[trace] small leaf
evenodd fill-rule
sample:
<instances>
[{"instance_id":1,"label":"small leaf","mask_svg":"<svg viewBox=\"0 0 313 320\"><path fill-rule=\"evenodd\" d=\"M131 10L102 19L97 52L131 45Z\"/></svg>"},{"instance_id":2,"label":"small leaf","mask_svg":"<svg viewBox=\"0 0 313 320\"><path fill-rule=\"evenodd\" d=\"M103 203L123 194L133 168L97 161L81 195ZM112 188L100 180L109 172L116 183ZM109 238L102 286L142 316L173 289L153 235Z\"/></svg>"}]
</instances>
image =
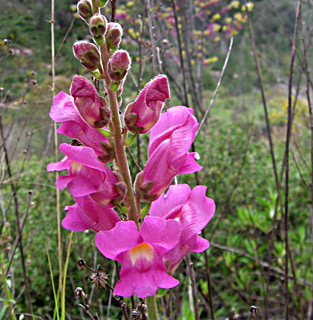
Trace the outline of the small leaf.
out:
<instances>
[{"instance_id":1,"label":"small leaf","mask_svg":"<svg viewBox=\"0 0 313 320\"><path fill-rule=\"evenodd\" d=\"M108 137L108 138L113 136L113 133L111 131L100 128L98 128L98 130L103 136Z\"/></svg>"}]
</instances>

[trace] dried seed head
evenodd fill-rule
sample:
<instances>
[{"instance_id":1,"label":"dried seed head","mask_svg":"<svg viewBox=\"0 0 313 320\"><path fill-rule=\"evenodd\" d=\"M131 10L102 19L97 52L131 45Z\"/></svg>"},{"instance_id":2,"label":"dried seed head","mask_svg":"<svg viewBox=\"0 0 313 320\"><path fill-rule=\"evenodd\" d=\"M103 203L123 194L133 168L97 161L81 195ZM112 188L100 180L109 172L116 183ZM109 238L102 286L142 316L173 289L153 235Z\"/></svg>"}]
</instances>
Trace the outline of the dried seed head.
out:
<instances>
[{"instance_id":1,"label":"dried seed head","mask_svg":"<svg viewBox=\"0 0 313 320\"><path fill-rule=\"evenodd\" d=\"M82 258L80 259L79 259L77 263L78 267L78 269L82 271L83 269L84 271L85 266L85 262Z\"/></svg>"},{"instance_id":2,"label":"dried seed head","mask_svg":"<svg viewBox=\"0 0 313 320\"><path fill-rule=\"evenodd\" d=\"M87 297L87 295L86 295L81 287L77 287L74 292L75 296L81 299L83 299Z\"/></svg>"},{"instance_id":3,"label":"dried seed head","mask_svg":"<svg viewBox=\"0 0 313 320\"><path fill-rule=\"evenodd\" d=\"M37 85L37 81L35 79L31 79L31 85L36 86Z\"/></svg>"},{"instance_id":4,"label":"dried seed head","mask_svg":"<svg viewBox=\"0 0 313 320\"><path fill-rule=\"evenodd\" d=\"M96 285L98 289L102 288L106 289L108 278L109 280L109 275L105 273L102 269L100 265L97 266L97 271L91 274L90 279L91 283Z\"/></svg>"}]
</instances>

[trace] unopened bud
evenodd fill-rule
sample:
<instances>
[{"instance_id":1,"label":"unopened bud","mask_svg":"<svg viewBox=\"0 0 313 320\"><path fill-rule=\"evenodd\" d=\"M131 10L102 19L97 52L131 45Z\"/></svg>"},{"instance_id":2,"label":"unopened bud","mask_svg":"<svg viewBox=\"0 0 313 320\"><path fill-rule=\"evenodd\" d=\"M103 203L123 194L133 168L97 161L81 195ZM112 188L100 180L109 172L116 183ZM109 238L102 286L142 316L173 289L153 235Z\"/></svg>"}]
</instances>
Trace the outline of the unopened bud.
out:
<instances>
[{"instance_id":1,"label":"unopened bud","mask_svg":"<svg viewBox=\"0 0 313 320\"><path fill-rule=\"evenodd\" d=\"M129 55L127 51L123 50L117 50L113 55L109 61L109 74L112 80L115 81L120 82L126 75L131 63L131 60Z\"/></svg>"},{"instance_id":2,"label":"unopened bud","mask_svg":"<svg viewBox=\"0 0 313 320\"><path fill-rule=\"evenodd\" d=\"M87 22L92 16L92 5L90 1L88 0L80 0L77 5L77 10L81 18Z\"/></svg>"},{"instance_id":3,"label":"unopened bud","mask_svg":"<svg viewBox=\"0 0 313 320\"><path fill-rule=\"evenodd\" d=\"M84 271L85 266L85 262L82 258L80 259L79 259L77 263L78 267L78 269L82 271L83 269Z\"/></svg>"},{"instance_id":4,"label":"unopened bud","mask_svg":"<svg viewBox=\"0 0 313 320\"><path fill-rule=\"evenodd\" d=\"M105 17L99 13L98 13L94 15L93 15L90 20L89 22L90 30L91 33L94 37L98 45L101 45L104 41L103 35L104 36L105 35L107 27L107 21ZM103 42L101 43L98 42Z\"/></svg>"},{"instance_id":5,"label":"unopened bud","mask_svg":"<svg viewBox=\"0 0 313 320\"><path fill-rule=\"evenodd\" d=\"M106 37L107 45L108 45L110 49L116 49L119 45L121 41L121 36L122 38L123 32L122 28L119 23L109 22L107 26L107 32L105 36Z\"/></svg>"},{"instance_id":6,"label":"unopened bud","mask_svg":"<svg viewBox=\"0 0 313 320\"><path fill-rule=\"evenodd\" d=\"M79 41L74 43L73 48L74 55L81 63L86 69L90 71L94 71L98 69L100 65L100 55L97 48L94 44L89 43L85 41Z\"/></svg>"},{"instance_id":7,"label":"unopened bud","mask_svg":"<svg viewBox=\"0 0 313 320\"><path fill-rule=\"evenodd\" d=\"M75 290L74 295L75 293L75 296L81 299L83 299L87 297L87 295L86 295L81 287L77 287Z\"/></svg>"}]
</instances>

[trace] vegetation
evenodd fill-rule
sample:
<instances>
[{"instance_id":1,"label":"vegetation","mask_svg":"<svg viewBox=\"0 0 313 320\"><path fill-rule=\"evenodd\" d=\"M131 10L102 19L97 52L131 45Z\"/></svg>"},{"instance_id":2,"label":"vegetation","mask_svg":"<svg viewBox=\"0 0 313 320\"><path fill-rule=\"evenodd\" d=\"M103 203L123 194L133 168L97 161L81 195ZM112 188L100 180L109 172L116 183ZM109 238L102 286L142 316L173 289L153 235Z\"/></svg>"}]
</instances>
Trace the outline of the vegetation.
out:
<instances>
[{"instance_id":1,"label":"vegetation","mask_svg":"<svg viewBox=\"0 0 313 320\"><path fill-rule=\"evenodd\" d=\"M244 8L245 1L177 1L178 29L182 38L182 48L179 48L171 1L156 2L152 9L155 37L151 42L146 1L121 1L116 2L118 22L123 26L125 34L123 45L132 56L132 68L126 83L123 110L153 75L151 52L153 40L160 51L161 63L156 66L169 76L172 97L167 107L178 105L193 106L200 123L208 107L223 67L231 36L235 36L233 46L220 89L208 116L195 141L194 147L201 156L200 164L205 168L198 175L178 176L179 183L187 182L192 186L199 182L208 187L207 195L216 202L216 213L202 235L212 244L205 254L192 254L191 258L196 276L200 319L237 319L313 319L313 277L312 270L313 230L312 217L312 134L310 129L312 123L306 89L312 97L312 80L308 85L306 74L310 71L312 60L312 1L299 1L302 5L302 14L296 18L298 1L253 1L254 7L249 11ZM117 266L102 256L96 249L93 230L72 234L68 230L62 229L62 250L58 249L57 201L64 217L63 208L73 202L67 192L60 192L60 200L56 198L55 175L46 172L47 163L55 161L54 128L48 115L52 103L51 74L50 1L0 1L0 92L1 173L0 204L2 216L0 223L0 319L13 319L33 316L45 319L76 319L81 318L122 319L122 301L113 297L110 290L98 289L88 278L94 272L77 268L77 261L82 257L91 269L97 270L98 263L110 276L108 283L113 285L117 278ZM69 1L56 1L55 6L56 83L55 93L63 90L67 92L74 74L83 74L84 70L72 54L73 41L89 38L84 22L76 16L76 3ZM195 319L189 275L189 262L181 264L174 276L181 281L178 288L158 291L158 303L162 319ZM222 26L210 37L189 37L183 22L189 9L194 14L193 34L201 34L213 22ZM273 159L268 136L268 130L254 57L258 54L273 147ZM146 162L147 142L144 137L140 142L139 155L136 143L129 149L141 165ZM289 180L286 179L286 130L289 116L292 121L289 155ZM227 33L223 26L238 13L242 15L235 33ZM290 70L290 62L293 55L292 45L296 20L298 24L294 67ZM286 200L288 201L288 227L289 251L286 250L285 230ZM247 10L251 18L256 50L251 45ZM144 301L135 301L138 308L133 314L133 319L139 319ZM208 6L205 18L198 17L197 9L204 3ZM186 100L181 64L180 53L185 64L185 82L188 93ZM59 260L62 256L62 270L68 274L60 284ZM236 3L223 14L219 12L230 3ZM81 287L88 297L77 294L76 287ZM127 308L131 310L134 302L126 298ZM288 181L290 196L286 199L285 186ZM60 138L58 144L72 141L68 138ZM293 78L292 95L287 93ZM104 12L110 21L111 10ZM273 166L275 160L278 186ZM132 162L133 175L137 169ZM285 288L287 278L288 295Z\"/></svg>"}]
</instances>

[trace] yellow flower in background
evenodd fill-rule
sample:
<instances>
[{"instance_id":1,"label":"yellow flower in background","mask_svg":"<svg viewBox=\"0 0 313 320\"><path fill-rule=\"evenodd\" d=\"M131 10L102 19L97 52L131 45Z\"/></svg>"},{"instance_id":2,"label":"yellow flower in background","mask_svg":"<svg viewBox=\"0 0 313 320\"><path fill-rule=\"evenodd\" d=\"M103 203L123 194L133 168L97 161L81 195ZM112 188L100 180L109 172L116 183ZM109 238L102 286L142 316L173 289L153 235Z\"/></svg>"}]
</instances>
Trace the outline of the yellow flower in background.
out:
<instances>
[{"instance_id":1,"label":"yellow flower in background","mask_svg":"<svg viewBox=\"0 0 313 320\"><path fill-rule=\"evenodd\" d=\"M218 13L214 15L213 18L215 21L221 19L221 15Z\"/></svg>"},{"instance_id":2,"label":"yellow flower in background","mask_svg":"<svg viewBox=\"0 0 313 320\"><path fill-rule=\"evenodd\" d=\"M127 2L126 6L128 7L132 7L134 5L134 1L130 1L128 2Z\"/></svg>"},{"instance_id":3,"label":"yellow flower in background","mask_svg":"<svg viewBox=\"0 0 313 320\"><path fill-rule=\"evenodd\" d=\"M238 31L237 30L233 30L230 32L230 36L233 36L238 35Z\"/></svg>"},{"instance_id":4,"label":"yellow flower in background","mask_svg":"<svg viewBox=\"0 0 313 320\"><path fill-rule=\"evenodd\" d=\"M218 61L218 57L214 56L214 57L204 59L204 62L208 64L217 62Z\"/></svg>"},{"instance_id":5,"label":"yellow flower in background","mask_svg":"<svg viewBox=\"0 0 313 320\"><path fill-rule=\"evenodd\" d=\"M225 23L229 24L230 23L232 22L232 18L231 17L227 17L226 19L225 17Z\"/></svg>"},{"instance_id":6,"label":"yellow flower in background","mask_svg":"<svg viewBox=\"0 0 313 320\"><path fill-rule=\"evenodd\" d=\"M221 25L217 24L214 24L213 29L214 32L216 32L220 30L221 29Z\"/></svg>"},{"instance_id":7,"label":"yellow flower in background","mask_svg":"<svg viewBox=\"0 0 313 320\"><path fill-rule=\"evenodd\" d=\"M233 7L231 8L238 9L240 5L240 1L235 0L233 1L232 1L230 5Z\"/></svg>"},{"instance_id":8,"label":"yellow flower in background","mask_svg":"<svg viewBox=\"0 0 313 320\"><path fill-rule=\"evenodd\" d=\"M220 37L215 37L214 40L214 42L216 42L220 41Z\"/></svg>"},{"instance_id":9,"label":"yellow flower in background","mask_svg":"<svg viewBox=\"0 0 313 320\"><path fill-rule=\"evenodd\" d=\"M251 12L252 11L254 7L254 3L250 2L248 2L247 5L248 11Z\"/></svg>"}]
</instances>

